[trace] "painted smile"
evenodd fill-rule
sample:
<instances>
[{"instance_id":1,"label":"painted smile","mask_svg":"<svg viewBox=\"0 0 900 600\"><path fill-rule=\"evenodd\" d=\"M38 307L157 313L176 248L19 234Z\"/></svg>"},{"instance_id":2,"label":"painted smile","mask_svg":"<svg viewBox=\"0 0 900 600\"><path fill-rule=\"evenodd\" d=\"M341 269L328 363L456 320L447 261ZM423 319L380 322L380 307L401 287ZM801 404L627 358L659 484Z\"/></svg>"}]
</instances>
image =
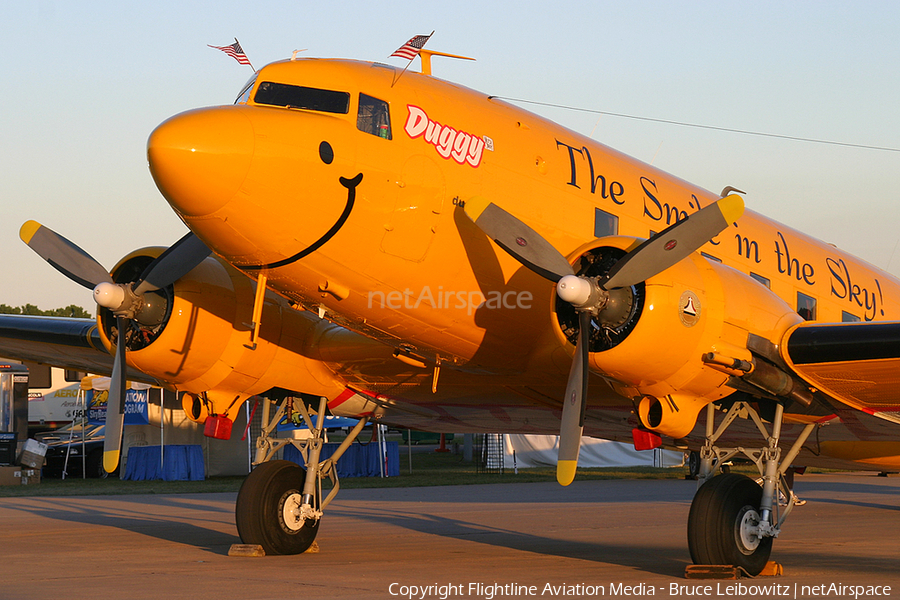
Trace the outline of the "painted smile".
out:
<instances>
[{"instance_id":1,"label":"painted smile","mask_svg":"<svg viewBox=\"0 0 900 600\"><path fill-rule=\"evenodd\" d=\"M350 216L355 203L356 189L363 179L363 174L361 172L351 179L340 177L339 182L348 190L347 201L343 211L337 220L328 231L312 244L299 252L287 258L270 263L256 266L245 266L241 268L246 271L255 271L265 269L273 269L285 266L303 258L308 255L317 250L332 238L342 227Z\"/></svg>"}]
</instances>

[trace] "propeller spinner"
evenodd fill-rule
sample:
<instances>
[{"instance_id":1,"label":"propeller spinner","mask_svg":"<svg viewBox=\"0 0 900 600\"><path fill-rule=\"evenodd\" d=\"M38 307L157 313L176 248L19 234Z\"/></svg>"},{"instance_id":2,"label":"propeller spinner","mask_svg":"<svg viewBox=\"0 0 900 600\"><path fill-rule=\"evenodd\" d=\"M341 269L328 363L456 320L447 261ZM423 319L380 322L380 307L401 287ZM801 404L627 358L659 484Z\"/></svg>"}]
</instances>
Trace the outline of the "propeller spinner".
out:
<instances>
[{"instance_id":1,"label":"propeller spinner","mask_svg":"<svg viewBox=\"0 0 900 600\"><path fill-rule=\"evenodd\" d=\"M106 269L85 251L64 237L34 221L28 221L20 228L20 237L28 246L69 279L93 291L95 303L111 310L116 319L116 346L107 405L103 465L105 470L111 473L118 467L124 419L124 402L126 391L126 334L129 319L146 326L161 324L166 310L156 295L148 296L147 293L164 288L178 280L203 261L211 252L192 232L187 234L157 258L151 262L136 281L127 283L116 283Z\"/></svg>"},{"instance_id":2,"label":"propeller spinner","mask_svg":"<svg viewBox=\"0 0 900 600\"><path fill-rule=\"evenodd\" d=\"M563 404L558 451L557 476L559 484L568 485L574 480L583 429L589 368L589 332L592 316L599 316L610 304L610 292L637 284L667 269L697 250L742 215L744 207L742 197L732 194L721 199L671 226L633 249L615 264L605 277L598 279L577 275L564 256L537 232L513 215L480 197L466 202L465 211L475 224L511 256L536 273L557 284L557 295L575 308L579 318L579 328L575 354L568 378Z\"/></svg>"}]
</instances>

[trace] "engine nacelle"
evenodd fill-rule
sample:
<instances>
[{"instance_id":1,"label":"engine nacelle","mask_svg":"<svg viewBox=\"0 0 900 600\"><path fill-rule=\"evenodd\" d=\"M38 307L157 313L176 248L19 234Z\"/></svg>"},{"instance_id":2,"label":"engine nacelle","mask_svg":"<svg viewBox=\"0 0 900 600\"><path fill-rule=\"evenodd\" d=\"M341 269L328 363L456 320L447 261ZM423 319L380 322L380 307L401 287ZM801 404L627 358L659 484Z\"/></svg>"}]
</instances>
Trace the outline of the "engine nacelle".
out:
<instances>
[{"instance_id":1,"label":"engine nacelle","mask_svg":"<svg viewBox=\"0 0 900 600\"><path fill-rule=\"evenodd\" d=\"M591 369L609 380L617 392L638 402L638 411L642 424L650 430L676 438L684 437L693 429L699 412L705 405L733 393L735 389L725 386L731 375L703 363L702 357L709 352L751 362L753 357L748 347L748 336L752 333L769 340L780 340L786 330L803 320L794 310L759 282L733 269L696 253L639 285L613 292L619 304L610 315L604 310L593 320L590 361ZM603 238L602 244L582 249L574 269L582 274L587 263L589 276L600 275L636 244L633 238ZM557 312L562 334L571 344L577 331L571 324L574 311L563 302L557 301Z\"/></svg>"},{"instance_id":2,"label":"engine nacelle","mask_svg":"<svg viewBox=\"0 0 900 600\"><path fill-rule=\"evenodd\" d=\"M157 325L146 325L130 320L126 338L126 362L168 388L205 397L203 406L189 406L188 415L201 423L207 415L226 415L233 420L245 399L277 387L334 398L345 390L335 376L321 361L309 357L307 340L322 323L312 315L291 309L284 299L271 292L266 293L257 343L251 345L252 317L256 283L223 262L211 256L169 288L145 294L148 302L157 304L163 321ZM111 272L116 282L134 281L151 261L162 252L162 247L134 251L120 261ZM115 319L109 310L98 307L98 326L104 345L111 351Z\"/></svg>"}]
</instances>

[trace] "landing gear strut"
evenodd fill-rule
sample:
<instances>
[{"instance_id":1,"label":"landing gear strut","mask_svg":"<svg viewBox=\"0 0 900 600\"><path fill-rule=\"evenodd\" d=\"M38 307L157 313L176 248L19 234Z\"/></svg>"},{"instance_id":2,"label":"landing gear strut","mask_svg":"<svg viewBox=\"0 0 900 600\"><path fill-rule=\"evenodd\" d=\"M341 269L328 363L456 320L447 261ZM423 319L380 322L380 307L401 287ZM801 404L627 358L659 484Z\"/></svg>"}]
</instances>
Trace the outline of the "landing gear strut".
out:
<instances>
[{"instance_id":1,"label":"landing gear strut","mask_svg":"<svg viewBox=\"0 0 900 600\"><path fill-rule=\"evenodd\" d=\"M755 408L746 402L736 402L728 411L719 427L715 428L715 407L711 404L707 406L706 440L700 454L700 486L691 505L688 523L688 544L694 564L719 565L735 565L753 576L759 574L768 562L774 538L778 536L783 524L795 505L795 501L784 475L816 425L810 423L806 426L782 461L779 443L783 418L783 404L776 403L771 434ZM721 448L714 445L730 424L739 416L751 418L767 443L766 447L756 449L734 448ZM738 474L723 474L714 476L718 467L740 453L757 465L762 479L762 486L751 478ZM779 513L777 498L778 490L788 499L787 506Z\"/></svg>"},{"instance_id":2,"label":"landing gear strut","mask_svg":"<svg viewBox=\"0 0 900 600\"><path fill-rule=\"evenodd\" d=\"M293 399L289 398L284 401L270 420L270 401L266 398L263 408L263 430L257 441L256 468L250 473L239 491L235 511L237 529L243 543L260 545L268 555L298 554L306 551L315 540L324 508L333 500L340 488L335 464L356 438L367 422L367 417L361 419L331 457L323 461L319 459L324 440L324 418L326 407L326 398L320 399L315 426L304 403L293 404ZM289 402L299 411L313 436L306 440L270 438L271 434L284 415ZM277 451L288 444L294 445L301 453L306 469L290 461L271 459ZM327 476L333 486L323 500L322 481Z\"/></svg>"}]
</instances>

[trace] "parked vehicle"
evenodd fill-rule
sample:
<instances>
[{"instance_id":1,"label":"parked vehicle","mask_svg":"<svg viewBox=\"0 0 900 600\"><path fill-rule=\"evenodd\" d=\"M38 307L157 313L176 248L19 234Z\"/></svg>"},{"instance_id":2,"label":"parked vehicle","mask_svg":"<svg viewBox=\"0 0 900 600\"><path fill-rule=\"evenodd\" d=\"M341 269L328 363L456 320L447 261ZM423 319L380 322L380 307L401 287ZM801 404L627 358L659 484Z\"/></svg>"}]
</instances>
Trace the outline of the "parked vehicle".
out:
<instances>
[{"instance_id":1,"label":"parked vehicle","mask_svg":"<svg viewBox=\"0 0 900 600\"><path fill-rule=\"evenodd\" d=\"M94 478L104 478L108 476L102 467L103 458L104 432L105 426L101 424L86 424L78 422L51 432L40 434L35 439L48 445L43 472L43 477L62 477L64 472L69 477L82 475L82 466L87 477Z\"/></svg>"}]
</instances>

